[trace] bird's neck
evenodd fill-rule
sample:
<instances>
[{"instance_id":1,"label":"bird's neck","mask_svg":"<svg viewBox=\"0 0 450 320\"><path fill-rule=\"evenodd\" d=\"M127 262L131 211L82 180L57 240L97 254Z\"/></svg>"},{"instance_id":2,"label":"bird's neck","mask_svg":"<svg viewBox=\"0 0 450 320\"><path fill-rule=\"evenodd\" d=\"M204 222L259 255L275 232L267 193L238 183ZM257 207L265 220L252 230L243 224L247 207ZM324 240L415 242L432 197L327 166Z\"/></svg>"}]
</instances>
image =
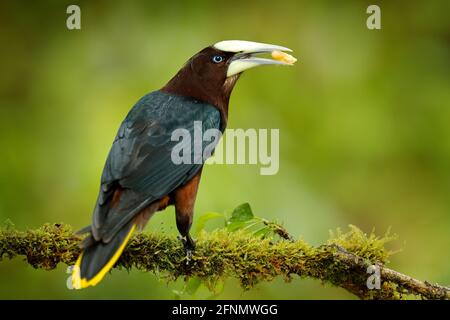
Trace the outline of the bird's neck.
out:
<instances>
[{"instance_id":1,"label":"bird's neck","mask_svg":"<svg viewBox=\"0 0 450 320\"><path fill-rule=\"evenodd\" d=\"M205 83L197 76L188 70L188 68L183 68L160 90L163 92L192 98L212 105L218 109L221 115L221 127L223 131L226 126L228 118L228 110L230 95L239 75L234 76L226 79L222 85L216 87L210 83Z\"/></svg>"}]
</instances>

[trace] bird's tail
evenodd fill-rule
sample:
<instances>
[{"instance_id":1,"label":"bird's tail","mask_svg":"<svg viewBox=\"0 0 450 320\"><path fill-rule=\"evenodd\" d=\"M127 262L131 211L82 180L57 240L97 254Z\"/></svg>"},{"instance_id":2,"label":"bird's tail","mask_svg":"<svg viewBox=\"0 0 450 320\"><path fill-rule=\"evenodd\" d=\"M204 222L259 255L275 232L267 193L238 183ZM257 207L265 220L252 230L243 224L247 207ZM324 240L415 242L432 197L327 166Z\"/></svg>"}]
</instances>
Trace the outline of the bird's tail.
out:
<instances>
[{"instance_id":1,"label":"bird's tail","mask_svg":"<svg viewBox=\"0 0 450 320\"><path fill-rule=\"evenodd\" d=\"M82 289L90 286L94 286L100 282L108 271L112 268L119 258L136 227L136 223L132 222L124 226L107 244L100 241L90 243L82 252L77 260L72 272L72 287L75 289Z\"/></svg>"}]
</instances>

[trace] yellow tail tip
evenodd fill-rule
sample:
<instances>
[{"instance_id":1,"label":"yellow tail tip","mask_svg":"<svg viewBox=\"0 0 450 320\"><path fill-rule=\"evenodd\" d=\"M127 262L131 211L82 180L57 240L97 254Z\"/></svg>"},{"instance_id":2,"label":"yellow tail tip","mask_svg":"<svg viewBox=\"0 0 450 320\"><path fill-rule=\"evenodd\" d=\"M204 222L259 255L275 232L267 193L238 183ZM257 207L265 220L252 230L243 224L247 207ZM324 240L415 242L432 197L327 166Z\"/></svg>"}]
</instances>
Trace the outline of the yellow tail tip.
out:
<instances>
[{"instance_id":1,"label":"yellow tail tip","mask_svg":"<svg viewBox=\"0 0 450 320\"><path fill-rule=\"evenodd\" d=\"M136 225L134 224L127 235L122 243L108 262L103 267L93 278L89 280L85 278L81 278L81 264L83 253L81 253L76 262L73 268L71 278L72 289L83 289L88 287L97 285L104 277L108 271L112 269L112 268L119 258L126 246L130 238L136 227Z\"/></svg>"}]
</instances>

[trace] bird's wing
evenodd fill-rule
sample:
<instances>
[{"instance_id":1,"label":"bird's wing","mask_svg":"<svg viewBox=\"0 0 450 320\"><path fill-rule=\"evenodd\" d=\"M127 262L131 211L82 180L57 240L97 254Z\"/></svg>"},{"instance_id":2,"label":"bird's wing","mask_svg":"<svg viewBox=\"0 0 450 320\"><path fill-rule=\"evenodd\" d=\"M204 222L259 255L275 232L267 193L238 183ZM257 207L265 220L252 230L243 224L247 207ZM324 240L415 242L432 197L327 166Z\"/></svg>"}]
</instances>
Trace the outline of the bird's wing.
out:
<instances>
[{"instance_id":1,"label":"bird's wing","mask_svg":"<svg viewBox=\"0 0 450 320\"><path fill-rule=\"evenodd\" d=\"M101 187L93 217L92 232L95 239L107 242L128 222L143 209L153 202L168 194L181 185L189 181L201 168L202 163L182 164L176 164L171 160L172 148L180 142L171 140L172 132L176 129L186 129L191 138L191 159L193 159L194 121L202 121L195 124L198 128L200 124L203 131L220 128L220 115L218 110L211 105L192 99L156 91L145 96L134 106L121 126L108 156L102 176ZM208 142L202 142L203 149Z\"/></svg>"}]
</instances>

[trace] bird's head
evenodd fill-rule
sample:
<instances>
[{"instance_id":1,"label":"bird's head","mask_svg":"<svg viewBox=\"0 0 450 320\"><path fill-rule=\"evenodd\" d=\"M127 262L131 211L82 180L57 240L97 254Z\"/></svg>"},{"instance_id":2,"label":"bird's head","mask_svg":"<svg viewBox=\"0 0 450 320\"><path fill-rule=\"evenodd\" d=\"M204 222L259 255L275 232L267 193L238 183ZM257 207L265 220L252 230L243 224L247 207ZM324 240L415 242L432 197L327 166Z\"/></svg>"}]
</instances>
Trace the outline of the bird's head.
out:
<instances>
[{"instance_id":1,"label":"bird's head","mask_svg":"<svg viewBox=\"0 0 450 320\"><path fill-rule=\"evenodd\" d=\"M227 112L229 98L232 90L237 80L243 71L256 67L266 65L291 65L297 60L289 55L284 53L284 51L293 51L285 47L269 44L248 41L234 40L228 40L219 42L211 46L205 48L190 58L180 71L169 82L162 90L166 92L177 94L194 98L210 103L216 106L220 109L226 108ZM270 55L270 58L265 58L258 55Z\"/></svg>"}]
</instances>

